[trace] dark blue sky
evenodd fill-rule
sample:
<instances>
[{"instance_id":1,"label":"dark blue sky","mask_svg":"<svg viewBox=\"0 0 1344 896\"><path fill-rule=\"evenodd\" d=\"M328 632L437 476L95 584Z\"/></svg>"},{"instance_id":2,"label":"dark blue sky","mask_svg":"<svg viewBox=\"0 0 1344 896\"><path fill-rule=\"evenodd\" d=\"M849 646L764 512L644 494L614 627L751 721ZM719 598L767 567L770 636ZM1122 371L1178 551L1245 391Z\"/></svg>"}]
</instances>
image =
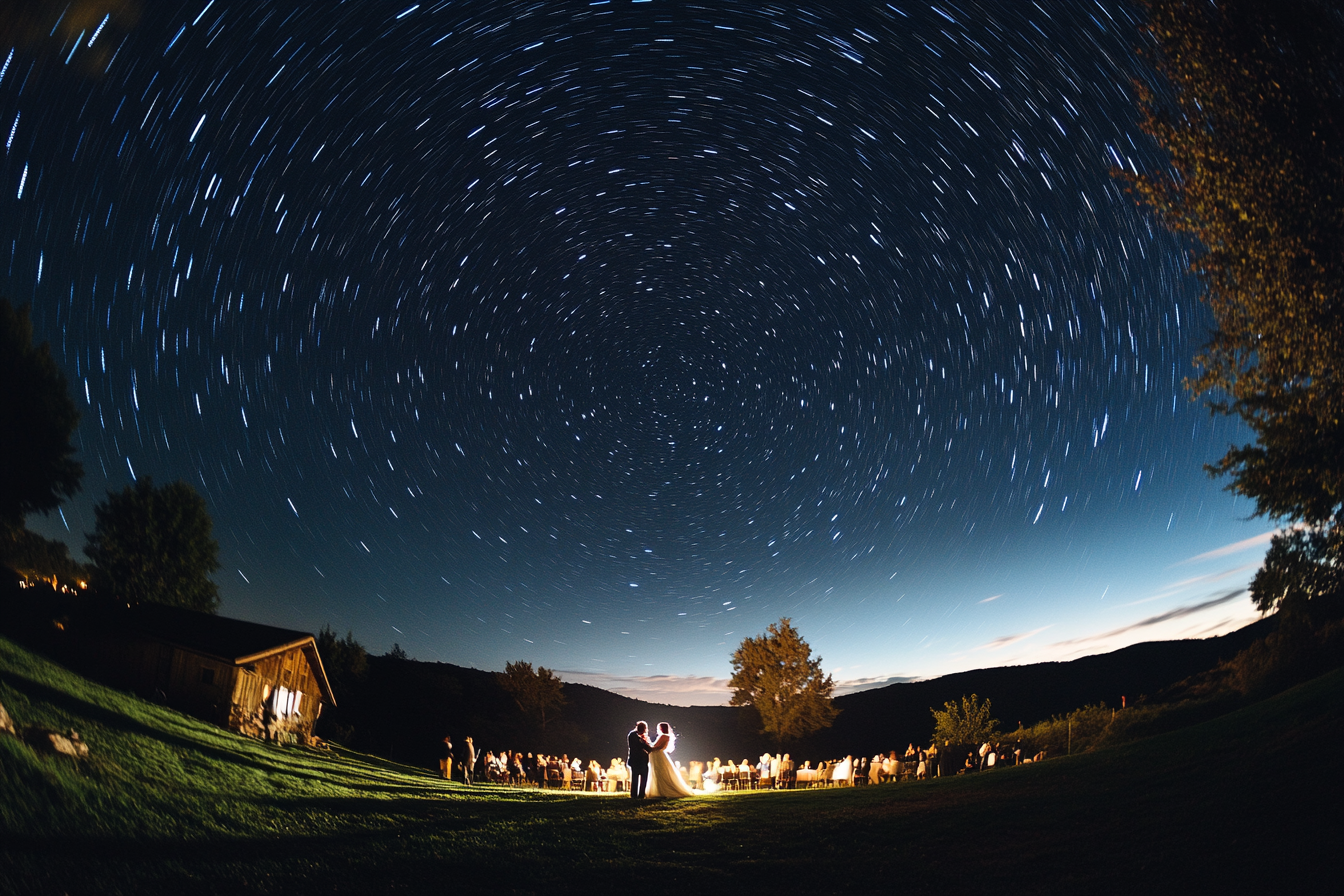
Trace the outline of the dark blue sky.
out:
<instances>
[{"instance_id":1,"label":"dark blue sky","mask_svg":"<svg viewBox=\"0 0 1344 896\"><path fill-rule=\"evenodd\" d=\"M1136 640L1223 631L1253 617L1244 587L1259 557L1267 528L1201 472L1240 433L1187 399L1180 385L1208 325L1179 245L1140 213L1110 170L1158 164L1136 125L1138 14L1128 3L548 3L88 3L21 5L1 17L0 125L8 141L0 168L4 295L33 305L39 336L50 339L80 401L85 495L37 526L81 546L95 499L139 476L189 481L208 498L221 545L223 613L294 627L350 629L375 652L398 642L415 657L494 669L519 657L627 691L714 702L734 645L788 615L846 683L1093 652Z\"/></svg>"}]
</instances>

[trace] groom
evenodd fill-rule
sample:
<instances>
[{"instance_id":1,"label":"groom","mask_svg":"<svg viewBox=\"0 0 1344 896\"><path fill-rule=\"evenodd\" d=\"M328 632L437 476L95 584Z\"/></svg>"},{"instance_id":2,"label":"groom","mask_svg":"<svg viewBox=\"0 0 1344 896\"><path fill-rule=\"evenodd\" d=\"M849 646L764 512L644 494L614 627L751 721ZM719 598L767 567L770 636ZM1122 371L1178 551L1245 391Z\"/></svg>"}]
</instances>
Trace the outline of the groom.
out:
<instances>
[{"instance_id":1,"label":"groom","mask_svg":"<svg viewBox=\"0 0 1344 896\"><path fill-rule=\"evenodd\" d=\"M627 767L630 775L630 792L633 799L645 799L649 773L649 755L652 748L647 736L647 722L639 721L627 735L628 747Z\"/></svg>"}]
</instances>

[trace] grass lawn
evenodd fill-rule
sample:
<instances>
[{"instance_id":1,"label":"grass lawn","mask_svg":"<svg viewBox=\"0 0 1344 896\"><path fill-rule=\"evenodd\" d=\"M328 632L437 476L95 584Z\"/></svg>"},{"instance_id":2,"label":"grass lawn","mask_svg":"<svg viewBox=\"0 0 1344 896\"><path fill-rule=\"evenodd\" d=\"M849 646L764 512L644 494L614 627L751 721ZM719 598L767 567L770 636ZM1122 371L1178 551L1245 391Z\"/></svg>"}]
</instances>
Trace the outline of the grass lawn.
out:
<instances>
[{"instance_id":1,"label":"grass lawn","mask_svg":"<svg viewBox=\"0 0 1344 896\"><path fill-rule=\"evenodd\" d=\"M0 699L18 724L77 729L94 752L90 762L37 755L12 738L0 737L0 893L169 892L588 892L630 887L653 892L987 892L1335 892L1341 842L1339 744L1344 742L1344 669L1219 719L1122 747L964 778L841 790L730 794L637 805L625 798L449 784L426 772L355 753L272 746L237 736L83 679L0 638Z\"/></svg>"}]
</instances>

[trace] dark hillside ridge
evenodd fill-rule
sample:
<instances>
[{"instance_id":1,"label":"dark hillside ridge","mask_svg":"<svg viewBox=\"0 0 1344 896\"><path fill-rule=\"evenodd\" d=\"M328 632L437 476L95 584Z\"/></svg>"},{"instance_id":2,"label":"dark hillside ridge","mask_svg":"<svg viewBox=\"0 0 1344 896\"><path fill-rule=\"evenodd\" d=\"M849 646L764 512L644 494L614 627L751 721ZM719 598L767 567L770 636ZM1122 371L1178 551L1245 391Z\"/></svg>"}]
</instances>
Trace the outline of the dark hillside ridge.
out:
<instances>
[{"instance_id":1,"label":"dark hillside ridge","mask_svg":"<svg viewBox=\"0 0 1344 896\"><path fill-rule=\"evenodd\" d=\"M772 745L758 733L759 724L753 710L722 706L681 707L645 702L581 684L565 684L566 706L545 735L528 734L491 673L440 663L400 662L377 656L370 660L369 703L356 725L355 746L403 761L432 767L435 747L446 733L458 743L471 734L479 751L501 749L563 752L604 763L625 754L624 735L637 720L670 722L679 734L679 759L754 759ZM1006 732L1099 701L1118 708L1122 694L1131 703L1228 659L1271 630L1273 619L1266 619L1219 638L1146 642L1110 653L1068 661L972 670L925 681L896 684L835 699L841 713L832 727L787 748L795 757L811 760L901 750L909 743L927 744L933 725L929 710L971 692L992 700L993 712Z\"/></svg>"},{"instance_id":2,"label":"dark hillside ridge","mask_svg":"<svg viewBox=\"0 0 1344 896\"><path fill-rule=\"evenodd\" d=\"M561 753L606 763L625 752L624 736L636 720L671 723L679 734L678 759L752 759L776 747L759 734L755 710L722 706L679 707L645 702L581 684L564 686L567 704L545 733L533 732L489 672L447 664L397 660L370 656L368 674L359 687L336 688L337 706L325 709L316 732L360 750L427 768L436 768L442 738L449 734L459 747L470 734L479 752L507 749ZM992 701L993 714L1006 732L1099 701L1118 708L1122 694L1132 702L1213 667L1273 630L1273 616L1218 638L1141 643L1110 653L1070 661L972 670L925 681L895 684L835 699L841 713L832 727L786 749L799 759L817 760L905 749L908 743L927 744L933 725L929 710L973 692ZM0 584L0 631L95 679L108 677L79 646L79 630L98 618L80 609L86 598L40 597L41 588L24 590Z\"/></svg>"},{"instance_id":3,"label":"dark hillside ridge","mask_svg":"<svg viewBox=\"0 0 1344 896\"><path fill-rule=\"evenodd\" d=\"M879 751L902 750L910 743L927 745L933 726L930 709L941 709L944 703L974 693L992 701L992 714L1005 732L1090 704L1102 703L1119 709L1122 695L1130 703L1227 660L1272 630L1273 620L1268 618L1218 638L1143 642L1113 652L1067 661L971 670L921 682L900 683L835 699L842 712L832 727L799 745L802 756L872 755Z\"/></svg>"}]
</instances>

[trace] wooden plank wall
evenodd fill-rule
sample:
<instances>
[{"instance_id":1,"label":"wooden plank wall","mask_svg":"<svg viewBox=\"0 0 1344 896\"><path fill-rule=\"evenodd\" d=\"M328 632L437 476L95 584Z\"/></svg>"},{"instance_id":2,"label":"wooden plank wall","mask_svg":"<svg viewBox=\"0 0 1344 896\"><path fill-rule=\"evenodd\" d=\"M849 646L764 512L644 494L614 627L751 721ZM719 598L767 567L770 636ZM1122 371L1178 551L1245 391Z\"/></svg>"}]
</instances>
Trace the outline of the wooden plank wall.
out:
<instances>
[{"instance_id":1,"label":"wooden plank wall","mask_svg":"<svg viewBox=\"0 0 1344 896\"><path fill-rule=\"evenodd\" d=\"M302 647L264 658L244 668L151 639L107 639L99 645L100 658L106 666L110 677L117 683L150 696L161 690L170 704L210 722L253 736L263 736L261 708L265 694L281 686L302 693L299 716L280 722L279 730L303 741L311 736L323 696L318 681ZM208 683L201 679L204 670L213 672L213 680Z\"/></svg>"}]
</instances>

